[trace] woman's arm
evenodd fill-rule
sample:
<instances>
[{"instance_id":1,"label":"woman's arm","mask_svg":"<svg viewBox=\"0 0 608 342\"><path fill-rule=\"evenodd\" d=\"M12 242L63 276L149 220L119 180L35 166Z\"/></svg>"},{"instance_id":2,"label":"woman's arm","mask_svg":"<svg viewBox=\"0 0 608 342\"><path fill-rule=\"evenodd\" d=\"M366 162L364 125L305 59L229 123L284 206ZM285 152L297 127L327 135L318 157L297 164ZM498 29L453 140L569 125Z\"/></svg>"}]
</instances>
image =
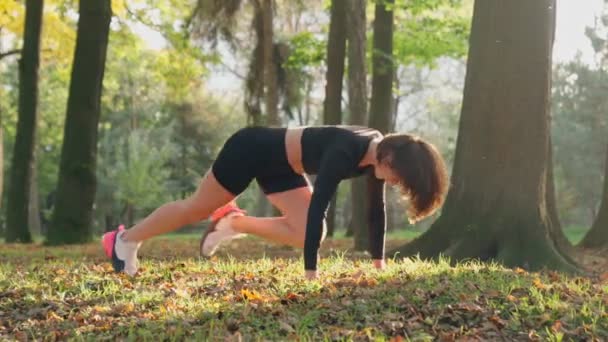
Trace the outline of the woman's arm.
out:
<instances>
[{"instance_id":1,"label":"woman's arm","mask_svg":"<svg viewBox=\"0 0 608 342\"><path fill-rule=\"evenodd\" d=\"M339 182L348 175L356 164L348 150L337 148L326 152L321 162L315 183L307 217L304 248L304 260L307 277L313 273L307 271L316 271L318 258L318 250L320 246L324 221L329 204L338 186Z\"/></svg>"},{"instance_id":2,"label":"woman's arm","mask_svg":"<svg viewBox=\"0 0 608 342\"><path fill-rule=\"evenodd\" d=\"M367 177L367 210L369 241L369 250L376 268L384 268L385 239L386 225L385 196L385 181L376 178L372 172Z\"/></svg>"}]
</instances>

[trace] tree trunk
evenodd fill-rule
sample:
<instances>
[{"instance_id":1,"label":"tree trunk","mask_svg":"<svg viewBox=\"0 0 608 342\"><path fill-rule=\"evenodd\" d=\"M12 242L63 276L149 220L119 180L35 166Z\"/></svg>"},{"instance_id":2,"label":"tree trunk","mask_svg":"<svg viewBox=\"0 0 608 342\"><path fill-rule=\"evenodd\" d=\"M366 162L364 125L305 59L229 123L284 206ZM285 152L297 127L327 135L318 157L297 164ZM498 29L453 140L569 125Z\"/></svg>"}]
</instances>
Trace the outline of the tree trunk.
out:
<instances>
[{"instance_id":1,"label":"tree trunk","mask_svg":"<svg viewBox=\"0 0 608 342\"><path fill-rule=\"evenodd\" d=\"M346 20L345 16L346 6L346 0L332 0L330 23L327 48L327 68L326 75L325 96L323 110L323 123L326 125L337 125L341 123L342 119L342 110L341 106L345 58L346 36ZM334 194L327 213L327 237L334 237L336 213L336 194Z\"/></svg>"},{"instance_id":2,"label":"tree trunk","mask_svg":"<svg viewBox=\"0 0 608 342\"><path fill-rule=\"evenodd\" d=\"M4 169L4 147L3 124L3 114L0 106L0 210L4 209L3 203ZM0 218L0 236L4 236L2 220ZM0 53L2 50L2 36L0 33ZM0 98L3 98L3 92L4 91L0 90ZM1 28L0 31L1 34Z\"/></svg>"},{"instance_id":3,"label":"tree trunk","mask_svg":"<svg viewBox=\"0 0 608 342\"><path fill-rule=\"evenodd\" d=\"M367 92L365 60L366 38L366 15L365 11L366 5L366 0L348 0L347 13L348 58L348 93L349 103L348 101L350 115L349 124L354 125L365 125L367 116ZM360 250L367 250L367 230L365 212L365 195L366 183L364 177L360 177L351 180L351 188L352 214L349 226L349 230L355 237L355 249Z\"/></svg>"},{"instance_id":4,"label":"tree trunk","mask_svg":"<svg viewBox=\"0 0 608 342\"><path fill-rule=\"evenodd\" d=\"M86 1L81 0L80 4L76 46L72 71L59 173L57 192L53 216L47 239L48 244L79 243L92 241L92 226L93 206L96 189L96 170L97 138L101 96L111 15L111 0Z\"/></svg>"},{"instance_id":5,"label":"tree trunk","mask_svg":"<svg viewBox=\"0 0 608 342\"><path fill-rule=\"evenodd\" d=\"M2 113L0 113L0 210L3 209L3 202L2 204L3 197L4 175L4 134L2 123ZM0 233L2 233L2 229L0 226Z\"/></svg>"},{"instance_id":6,"label":"tree trunk","mask_svg":"<svg viewBox=\"0 0 608 342\"><path fill-rule=\"evenodd\" d=\"M265 103L265 107L267 116L267 126L280 126L281 124L278 114L278 98L277 75L277 67L275 59L273 25L273 0L262 0L263 12L263 31L264 35L263 40L264 62Z\"/></svg>"},{"instance_id":7,"label":"tree trunk","mask_svg":"<svg viewBox=\"0 0 608 342\"><path fill-rule=\"evenodd\" d=\"M393 10L385 8L394 2L394 0L388 0L377 3L375 7L375 18L373 26L374 35L373 40L372 69L372 91L370 109L369 126L378 130L383 133L388 133L392 124L393 104L393 91L392 93L394 71L393 54Z\"/></svg>"},{"instance_id":8,"label":"tree trunk","mask_svg":"<svg viewBox=\"0 0 608 342\"><path fill-rule=\"evenodd\" d=\"M31 185L30 190L30 194L28 210L28 220L30 233L34 236L42 236L42 228L41 221L40 217L41 213L37 175L38 175L36 164L36 154L35 152L34 157L31 179L30 182Z\"/></svg>"},{"instance_id":9,"label":"tree trunk","mask_svg":"<svg viewBox=\"0 0 608 342\"><path fill-rule=\"evenodd\" d=\"M600 208L593 224L591 228L579 245L585 248L602 248L608 246L608 147L606 153L605 169L603 191Z\"/></svg>"},{"instance_id":10,"label":"tree trunk","mask_svg":"<svg viewBox=\"0 0 608 342\"><path fill-rule=\"evenodd\" d=\"M264 14L263 5L259 2L262 0L251 0L254 9L252 26L256 37L256 43L252 53L246 80L246 89L244 105L248 116L247 123L254 126L263 125L261 102L264 98L264 79L265 75L264 70L265 66L264 33Z\"/></svg>"},{"instance_id":11,"label":"tree trunk","mask_svg":"<svg viewBox=\"0 0 608 342\"><path fill-rule=\"evenodd\" d=\"M463 103L452 178L452 184L440 217L427 232L412 242L396 250L402 256L411 256L419 253L422 258L436 257L442 253L455 261L471 258L500 261L507 266L537 270L545 267L567 271L575 271L577 266L571 263L551 237L551 223L546 202L549 135L548 120L551 72L553 0L514 0L508 1L482 0L475 3Z\"/></svg>"},{"instance_id":12,"label":"tree trunk","mask_svg":"<svg viewBox=\"0 0 608 342\"><path fill-rule=\"evenodd\" d=\"M556 193L553 167L553 152L551 135L549 133L548 140L549 138L548 154L547 177L546 195L547 209L547 213L550 220L550 232L553 239L558 245L559 247L565 251L572 252L572 245L566 236L561 225L557 209ZM548 127L551 127L550 123ZM565 256L569 256L566 253Z\"/></svg>"},{"instance_id":13,"label":"tree trunk","mask_svg":"<svg viewBox=\"0 0 608 342\"><path fill-rule=\"evenodd\" d=\"M369 117L369 126L376 129L385 134L389 131L392 123L393 105L393 93L392 91L394 70L392 54L393 54L393 10L386 8L394 3L394 0L386 0L388 1L378 2L375 7L375 16L373 26L372 80L372 93L370 102ZM359 230L355 230L355 250L366 250L368 247L368 235L364 227L359 227Z\"/></svg>"},{"instance_id":14,"label":"tree trunk","mask_svg":"<svg viewBox=\"0 0 608 342\"><path fill-rule=\"evenodd\" d=\"M553 147L553 142L550 132L548 136L549 141L548 146L548 165L546 195L548 214L551 221L550 230L552 238L558 245L561 249L567 252L563 255L569 259L569 261L573 262L569 254L573 251L573 246L564 233L558 213L557 206L555 183L554 174ZM550 18L551 32L551 44L553 45L555 41L556 25L557 2L553 2L553 10ZM549 115L549 131L551 126L551 115Z\"/></svg>"},{"instance_id":15,"label":"tree trunk","mask_svg":"<svg viewBox=\"0 0 608 342\"><path fill-rule=\"evenodd\" d=\"M13 154L7 208L7 227L6 242L32 243L32 238L29 230L28 213L32 173L34 165L34 157L38 110L38 74L40 59L40 41L42 25L43 0L27 0L24 34L23 49L19 64L19 109L16 138Z\"/></svg>"}]
</instances>

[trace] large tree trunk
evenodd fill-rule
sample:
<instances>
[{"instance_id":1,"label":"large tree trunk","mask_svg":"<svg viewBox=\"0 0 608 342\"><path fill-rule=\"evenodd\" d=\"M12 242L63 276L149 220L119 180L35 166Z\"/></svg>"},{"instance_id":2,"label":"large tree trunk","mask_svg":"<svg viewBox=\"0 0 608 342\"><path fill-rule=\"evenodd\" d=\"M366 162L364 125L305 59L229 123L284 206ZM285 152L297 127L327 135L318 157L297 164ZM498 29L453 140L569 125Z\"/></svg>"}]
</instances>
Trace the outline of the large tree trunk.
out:
<instances>
[{"instance_id":1,"label":"large tree trunk","mask_svg":"<svg viewBox=\"0 0 608 342\"><path fill-rule=\"evenodd\" d=\"M394 0L387 0L382 2L378 2L375 7L375 16L373 26L372 80L372 93L370 102L369 117L369 126L376 129L385 134L389 131L392 123L393 105L393 91L392 93L394 69L392 56L393 52L393 12L392 8L386 8L393 5ZM368 235L364 229L355 230L355 250L366 250L368 247ZM387 210L391 206L386 206Z\"/></svg>"},{"instance_id":2,"label":"large tree trunk","mask_svg":"<svg viewBox=\"0 0 608 342\"><path fill-rule=\"evenodd\" d=\"M608 147L606 153L605 169L603 191L601 203L599 211L591 228L582 241L581 240L580 246L586 248L602 248L608 246Z\"/></svg>"},{"instance_id":3,"label":"large tree trunk","mask_svg":"<svg viewBox=\"0 0 608 342\"><path fill-rule=\"evenodd\" d=\"M572 262L572 260L569 254L573 251L573 246L566 236L564 232L558 215L554 174L553 147L553 142L551 133L548 134L548 164L546 194L547 208L549 217L551 221L550 228L551 235L553 239L558 245L562 249L567 252L563 254ZM553 45L555 41L556 25L557 3L558 2L554 1L552 14L550 18L551 32L551 44ZM551 115L549 115L549 129L551 132Z\"/></svg>"},{"instance_id":4,"label":"large tree trunk","mask_svg":"<svg viewBox=\"0 0 608 342\"><path fill-rule=\"evenodd\" d=\"M551 135L549 134L548 158L547 173L546 199L547 209L547 213L550 220L550 231L552 239L556 242L561 249L569 253L564 255L568 257L568 255L574 248L566 236L561 225L557 209L556 193L553 166L553 152Z\"/></svg>"},{"instance_id":5,"label":"large tree trunk","mask_svg":"<svg viewBox=\"0 0 608 342\"><path fill-rule=\"evenodd\" d=\"M373 43L372 66L372 93L370 103L370 107L369 126L378 130L383 133L388 133L392 125L393 103L393 88L394 65L392 56L393 52L393 9L387 9L387 5L390 6L395 0L388 0L377 3L375 9L375 18L373 28L374 34Z\"/></svg>"},{"instance_id":6,"label":"large tree trunk","mask_svg":"<svg viewBox=\"0 0 608 342\"><path fill-rule=\"evenodd\" d=\"M246 88L244 105L248 116L247 123L254 126L263 125L261 102L264 97L264 14L262 5L259 0L252 0L253 10L254 11L252 25L256 38L256 43L252 53L246 80Z\"/></svg>"},{"instance_id":7,"label":"large tree trunk","mask_svg":"<svg viewBox=\"0 0 608 342\"><path fill-rule=\"evenodd\" d=\"M348 0L347 13L348 58L348 85L349 111L350 113L349 124L354 125L365 125L367 116L367 86L365 62L366 36L366 15L365 11L366 5L366 0ZM367 247L367 230L365 212L365 195L366 183L364 177L360 177L351 180L351 190L352 214L349 226L349 230L355 237L355 248L359 250L365 250Z\"/></svg>"},{"instance_id":8,"label":"large tree trunk","mask_svg":"<svg viewBox=\"0 0 608 342\"><path fill-rule=\"evenodd\" d=\"M548 118L549 108L554 0L514 0L508 1L482 0L475 3L464 95L451 187L440 217L424 235L397 250L401 256L411 256L419 253L422 258L436 257L442 253L455 261L470 258L499 261L508 266L517 266L535 270L546 268L573 271L577 268L567 259L551 237L551 221L548 215L546 201L549 135Z\"/></svg>"},{"instance_id":9,"label":"large tree trunk","mask_svg":"<svg viewBox=\"0 0 608 342\"><path fill-rule=\"evenodd\" d=\"M3 124L3 114L0 106L0 210L4 209L3 204L3 197L4 175L4 147ZM3 223L0 219L0 236L4 236ZM1 27L0 30L0 54L2 51L2 42ZM0 89L0 97L3 97L3 93ZM0 57L0 61L2 60Z\"/></svg>"},{"instance_id":10,"label":"large tree trunk","mask_svg":"<svg viewBox=\"0 0 608 342\"><path fill-rule=\"evenodd\" d=\"M93 205L96 189L96 164L98 124L100 112L100 104L111 16L111 0L88 1L80 0L77 37L67 109L56 199L52 221L47 238L48 244L76 243L92 241L92 227Z\"/></svg>"},{"instance_id":11,"label":"large tree trunk","mask_svg":"<svg viewBox=\"0 0 608 342\"><path fill-rule=\"evenodd\" d=\"M19 64L19 109L16 138L12 159L7 208L7 227L6 242L21 242L28 243L33 241L29 230L28 213L32 174L34 166L34 156L36 136L38 97L38 74L40 58L40 39L42 26L43 0L27 0L23 49Z\"/></svg>"},{"instance_id":12,"label":"large tree trunk","mask_svg":"<svg viewBox=\"0 0 608 342\"><path fill-rule=\"evenodd\" d=\"M327 68L326 75L325 96L323 110L323 123L326 125L337 125L341 123L342 119L342 107L341 109L346 43L346 20L345 16L346 8L346 0L332 0L329 32L328 36L327 53ZM336 195L334 195L330 204L327 216L327 237L334 237L336 213Z\"/></svg>"},{"instance_id":13,"label":"large tree trunk","mask_svg":"<svg viewBox=\"0 0 608 342\"><path fill-rule=\"evenodd\" d=\"M262 0L263 12L263 33L264 69L265 97L265 108L267 116L267 126L280 126L281 124L278 114L278 97L277 74L277 67L275 57L273 25L273 0Z\"/></svg>"}]
</instances>

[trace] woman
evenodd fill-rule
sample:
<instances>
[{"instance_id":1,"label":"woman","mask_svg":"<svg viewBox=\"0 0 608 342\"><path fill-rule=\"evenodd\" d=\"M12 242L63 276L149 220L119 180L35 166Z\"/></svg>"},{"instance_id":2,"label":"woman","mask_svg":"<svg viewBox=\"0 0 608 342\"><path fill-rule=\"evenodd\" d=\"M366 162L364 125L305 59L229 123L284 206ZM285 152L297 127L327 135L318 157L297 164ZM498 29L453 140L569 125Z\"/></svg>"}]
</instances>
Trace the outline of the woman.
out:
<instances>
[{"instance_id":1,"label":"woman","mask_svg":"<svg viewBox=\"0 0 608 342\"><path fill-rule=\"evenodd\" d=\"M385 209L384 198L384 183L399 186L410 201L408 215L412 223L433 213L443 202L448 182L444 162L434 146L418 138L404 134L395 134L384 137L376 130L364 127L346 126L323 126L316 127L282 128L248 127L240 130L227 140L210 170L203 178L196 192L189 198L168 203L158 208L149 216L128 230L120 228L103 236L102 243L108 257L112 258L114 269L133 275L137 272L137 251L142 241L152 237L207 218L211 215L212 224L203 237L200 247L202 256L211 256L222 242L247 234L253 234L271 241L303 248L306 279L317 278L318 249L324 236L324 219L327 208L341 180L358 176L367 176L367 215L370 234L370 253L377 268L384 268ZM253 178L257 181L271 203L280 210L283 216L271 218L249 217L235 205L234 199L248 187ZM317 175L313 191L304 177L304 173Z\"/></svg>"}]
</instances>

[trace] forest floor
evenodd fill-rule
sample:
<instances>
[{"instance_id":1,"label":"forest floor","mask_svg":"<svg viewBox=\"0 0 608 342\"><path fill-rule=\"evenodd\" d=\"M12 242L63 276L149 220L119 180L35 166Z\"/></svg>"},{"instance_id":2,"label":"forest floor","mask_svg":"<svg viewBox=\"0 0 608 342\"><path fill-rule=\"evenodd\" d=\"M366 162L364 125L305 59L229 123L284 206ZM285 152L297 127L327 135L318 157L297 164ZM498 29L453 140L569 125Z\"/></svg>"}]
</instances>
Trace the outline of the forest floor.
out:
<instances>
[{"instance_id":1,"label":"forest floor","mask_svg":"<svg viewBox=\"0 0 608 342\"><path fill-rule=\"evenodd\" d=\"M594 272L588 276L569 276L553 272L528 272L522 269L507 269L498 265L470 262L452 266L446 260L428 262L412 259L389 261L387 270L374 270L364 254L351 251L351 239L328 240L323 246L320 265L321 277L318 281L303 281L301 251L248 238L232 242L210 260L198 258L198 239L193 235L155 238L144 244L140 252L142 270L136 277L113 273L98 244L58 247L46 247L39 245L0 245L0 340L154 340L358 340L362 341L545 340L608 340L608 252L578 253L576 258ZM387 243L387 250L405 242L391 238Z\"/></svg>"}]
</instances>

